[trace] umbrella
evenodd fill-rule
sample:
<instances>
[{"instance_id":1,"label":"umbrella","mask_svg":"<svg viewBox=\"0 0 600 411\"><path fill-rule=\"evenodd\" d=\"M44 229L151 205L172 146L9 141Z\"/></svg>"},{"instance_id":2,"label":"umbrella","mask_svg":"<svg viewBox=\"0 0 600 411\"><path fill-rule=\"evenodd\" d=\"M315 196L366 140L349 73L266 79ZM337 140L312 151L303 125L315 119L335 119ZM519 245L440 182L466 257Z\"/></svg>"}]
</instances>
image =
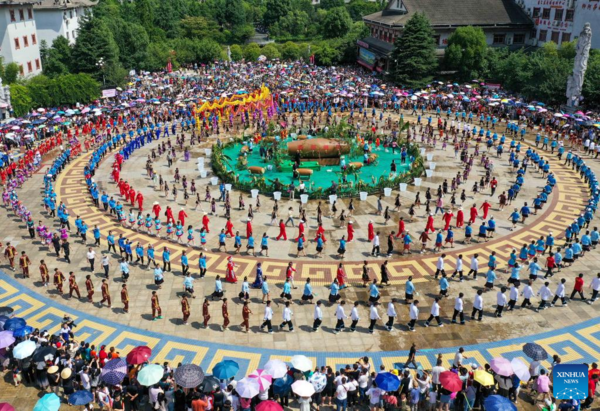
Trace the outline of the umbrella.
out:
<instances>
[{"instance_id":1,"label":"umbrella","mask_svg":"<svg viewBox=\"0 0 600 411\"><path fill-rule=\"evenodd\" d=\"M314 386L316 392L319 393L323 391L325 387L327 382L327 378L326 375L319 373L315 373L309 378L309 382Z\"/></svg>"},{"instance_id":2,"label":"umbrella","mask_svg":"<svg viewBox=\"0 0 600 411\"><path fill-rule=\"evenodd\" d=\"M511 365L514 373L521 381L528 381L531 377L528 367L519 359L514 357L511 361Z\"/></svg>"},{"instance_id":3,"label":"umbrella","mask_svg":"<svg viewBox=\"0 0 600 411\"><path fill-rule=\"evenodd\" d=\"M298 370L303 372L311 370L313 367L312 361L310 359L303 355L296 355L291 358L291 362L294 368Z\"/></svg>"},{"instance_id":4,"label":"umbrella","mask_svg":"<svg viewBox=\"0 0 600 411\"><path fill-rule=\"evenodd\" d=\"M4 330L8 330L13 331L19 328L25 327L26 326L26 322L23 318L15 317L7 320L4 324Z\"/></svg>"},{"instance_id":5,"label":"umbrella","mask_svg":"<svg viewBox=\"0 0 600 411\"><path fill-rule=\"evenodd\" d=\"M57 351L55 347L49 346L45 346L37 349L33 357L34 362L35 361L44 361L49 357L54 357Z\"/></svg>"},{"instance_id":6,"label":"umbrella","mask_svg":"<svg viewBox=\"0 0 600 411\"><path fill-rule=\"evenodd\" d=\"M13 344L15 341L15 339L12 332L10 331L3 331L1 332L0 333L0 349L6 348Z\"/></svg>"},{"instance_id":7,"label":"umbrella","mask_svg":"<svg viewBox=\"0 0 600 411\"><path fill-rule=\"evenodd\" d=\"M515 404L511 402L508 398L498 395L489 395L484 401L485 409L489 411L517 411L517 408Z\"/></svg>"},{"instance_id":8,"label":"umbrella","mask_svg":"<svg viewBox=\"0 0 600 411\"><path fill-rule=\"evenodd\" d=\"M115 358L105 363L101 373L101 379L105 382L110 385L116 385L121 383L127 374L127 363L125 359L121 358Z\"/></svg>"},{"instance_id":9,"label":"umbrella","mask_svg":"<svg viewBox=\"0 0 600 411\"><path fill-rule=\"evenodd\" d=\"M236 386L236 390L240 396L240 397L245 398L252 398L259 394L260 389L259 388L258 383L256 379L251 379L246 377L238 381Z\"/></svg>"},{"instance_id":10,"label":"umbrella","mask_svg":"<svg viewBox=\"0 0 600 411\"><path fill-rule=\"evenodd\" d=\"M164 374L164 369L162 366L155 364L151 364L142 368L138 374L137 378L140 384L146 386L154 385L159 382L162 378Z\"/></svg>"},{"instance_id":11,"label":"umbrella","mask_svg":"<svg viewBox=\"0 0 600 411\"><path fill-rule=\"evenodd\" d=\"M16 337L22 338L29 334L33 332L33 327L29 326L24 326L13 331L13 335Z\"/></svg>"},{"instance_id":12,"label":"umbrella","mask_svg":"<svg viewBox=\"0 0 600 411\"><path fill-rule=\"evenodd\" d=\"M0 411L15 411L14 407L8 403L0 403Z\"/></svg>"},{"instance_id":13,"label":"umbrella","mask_svg":"<svg viewBox=\"0 0 600 411\"><path fill-rule=\"evenodd\" d=\"M0 316L7 316L13 313L14 311L15 310L11 307L5 306L1 307L0 308Z\"/></svg>"},{"instance_id":14,"label":"umbrella","mask_svg":"<svg viewBox=\"0 0 600 411\"><path fill-rule=\"evenodd\" d=\"M476 370L474 374L474 380L481 384L483 386L491 386L495 384L494 378L491 374L484 370Z\"/></svg>"},{"instance_id":15,"label":"umbrella","mask_svg":"<svg viewBox=\"0 0 600 411\"><path fill-rule=\"evenodd\" d=\"M280 378L287 374L288 369L286 365L283 361L277 359L273 359L269 361L264 365L264 370L274 378Z\"/></svg>"},{"instance_id":16,"label":"umbrella","mask_svg":"<svg viewBox=\"0 0 600 411\"><path fill-rule=\"evenodd\" d=\"M192 388L196 387L200 385L204 379L204 373L201 367L193 364L186 364L181 366L176 369L174 374L175 382L179 385L184 388Z\"/></svg>"},{"instance_id":17,"label":"umbrella","mask_svg":"<svg viewBox=\"0 0 600 411\"><path fill-rule=\"evenodd\" d=\"M258 369L248 375L248 378L255 379L257 380L260 390L263 391L269 388L272 383L272 376L270 375L265 371L261 369Z\"/></svg>"},{"instance_id":18,"label":"umbrella","mask_svg":"<svg viewBox=\"0 0 600 411\"><path fill-rule=\"evenodd\" d=\"M36 343L30 340L28 340L20 343L14 348L13 353L14 358L19 359L23 359L29 357L35 351L36 347Z\"/></svg>"},{"instance_id":19,"label":"umbrella","mask_svg":"<svg viewBox=\"0 0 600 411\"><path fill-rule=\"evenodd\" d=\"M202 392L206 393L210 393L216 390L220 385L220 383L218 379L213 376L206 376L201 384L201 388Z\"/></svg>"},{"instance_id":20,"label":"umbrella","mask_svg":"<svg viewBox=\"0 0 600 411\"><path fill-rule=\"evenodd\" d=\"M492 370L498 374L502 376L510 376L513 374L513 370L511 364L509 360L501 357L491 359L490 365Z\"/></svg>"},{"instance_id":21,"label":"umbrella","mask_svg":"<svg viewBox=\"0 0 600 411\"><path fill-rule=\"evenodd\" d=\"M0 315L0 329L4 330L4 324L8 321L9 317L5 315Z\"/></svg>"},{"instance_id":22,"label":"umbrella","mask_svg":"<svg viewBox=\"0 0 600 411\"><path fill-rule=\"evenodd\" d=\"M56 394L52 393L48 393L43 396L36 404L33 409L33 411L55 411L59 410L61 403L60 398Z\"/></svg>"},{"instance_id":23,"label":"umbrella","mask_svg":"<svg viewBox=\"0 0 600 411\"><path fill-rule=\"evenodd\" d=\"M283 411L283 407L278 403L274 401L270 400L266 400L268 401L263 401L259 403L256 407L256 411Z\"/></svg>"},{"instance_id":24,"label":"umbrella","mask_svg":"<svg viewBox=\"0 0 600 411\"><path fill-rule=\"evenodd\" d=\"M291 386L294 380L290 375L286 375L281 378L275 379L272 386L274 394L279 395L284 395L288 394L291 390Z\"/></svg>"},{"instance_id":25,"label":"umbrella","mask_svg":"<svg viewBox=\"0 0 600 411\"><path fill-rule=\"evenodd\" d=\"M449 391L454 392L459 392L462 388L462 382L457 374L450 371L445 371L440 374L439 379L442 387Z\"/></svg>"},{"instance_id":26,"label":"umbrella","mask_svg":"<svg viewBox=\"0 0 600 411\"><path fill-rule=\"evenodd\" d=\"M294 382L291 387L293 392L297 395L301 397L309 397L313 395L316 391L314 387L310 382L303 380L299 380L295 382Z\"/></svg>"},{"instance_id":27,"label":"umbrella","mask_svg":"<svg viewBox=\"0 0 600 411\"><path fill-rule=\"evenodd\" d=\"M84 405L88 404L93 401L94 398L91 392L86 390L79 390L69 396L68 401L69 405Z\"/></svg>"},{"instance_id":28,"label":"umbrella","mask_svg":"<svg viewBox=\"0 0 600 411\"><path fill-rule=\"evenodd\" d=\"M544 360L548 358L548 354L543 347L536 343L526 343L523 347L523 352L530 358L534 360Z\"/></svg>"},{"instance_id":29,"label":"umbrella","mask_svg":"<svg viewBox=\"0 0 600 411\"><path fill-rule=\"evenodd\" d=\"M133 365L140 364L144 363L148 361L152 353L152 351L149 347L145 346L138 346L131 351L126 357L127 362Z\"/></svg>"},{"instance_id":30,"label":"umbrella","mask_svg":"<svg viewBox=\"0 0 600 411\"><path fill-rule=\"evenodd\" d=\"M224 360L214 365L212 372L213 376L219 379L228 379L234 377L237 373L239 369L239 365L235 361L229 360Z\"/></svg>"},{"instance_id":31,"label":"umbrella","mask_svg":"<svg viewBox=\"0 0 600 411\"><path fill-rule=\"evenodd\" d=\"M384 373L379 373L376 377L375 382L377 383L377 387L385 391L391 392L396 390L400 387L400 382L399 378L395 375L391 373L387 372L382 372Z\"/></svg>"}]
</instances>

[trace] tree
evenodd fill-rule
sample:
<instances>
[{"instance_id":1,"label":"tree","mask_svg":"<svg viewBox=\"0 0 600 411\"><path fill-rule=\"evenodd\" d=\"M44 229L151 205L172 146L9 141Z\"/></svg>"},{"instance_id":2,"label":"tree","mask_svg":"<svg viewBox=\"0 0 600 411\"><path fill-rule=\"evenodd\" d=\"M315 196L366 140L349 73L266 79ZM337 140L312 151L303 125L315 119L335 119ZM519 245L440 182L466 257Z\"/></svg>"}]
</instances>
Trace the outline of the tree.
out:
<instances>
[{"instance_id":1,"label":"tree","mask_svg":"<svg viewBox=\"0 0 600 411\"><path fill-rule=\"evenodd\" d=\"M11 62L4 67L4 73L3 82L6 84L11 84L16 83L17 80L20 72L20 68L18 64L14 62Z\"/></svg>"},{"instance_id":2,"label":"tree","mask_svg":"<svg viewBox=\"0 0 600 411\"><path fill-rule=\"evenodd\" d=\"M346 6L347 9L351 17L354 21L361 21L364 16L375 13L381 9L379 2L368 1L362 0L351 0Z\"/></svg>"},{"instance_id":3,"label":"tree","mask_svg":"<svg viewBox=\"0 0 600 411\"><path fill-rule=\"evenodd\" d=\"M341 53L338 49L333 47L326 43L324 43L319 46L315 48L314 54L316 63L325 66L329 66L338 64L341 58Z\"/></svg>"},{"instance_id":4,"label":"tree","mask_svg":"<svg viewBox=\"0 0 600 411\"><path fill-rule=\"evenodd\" d=\"M141 24L135 23L127 23L119 19L115 19L116 24L113 25L112 30L116 43L119 49L120 62L125 67L131 69L138 69L145 68L146 61L148 57L148 47L150 43L150 39L146 30Z\"/></svg>"},{"instance_id":5,"label":"tree","mask_svg":"<svg viewBox=\"0 0 600 411\"><path fill-rule=\"evenodd\" d=\"M154 26L154 8L153 8L150 0L137 0L133 3L136 16L136 20L149 32L151 32Z\"/></svg>"},{"instance_id":6,"label":"tree","mask_svg":"<svg viewBox=\"0 0 600 411\"><path fill-rule=\"evenodd\" d=\"M244 49L243 53L244 57L247 61L255 62L262 53L260 47L257 43L249 43Z\"/></svg>"},{"instance_id":7,"label":"tree","mask_svg":"<svg viewBox=\"0 0 600 411\"><path fill-rule=\"evenodd\" d=\"M224 0L224 18L226 23L228 27L233 28L240 26L243 26L246 22L245 10L243 6L242 0Z\"/></svg>"},{"instance_id":8,"label":"tree","mask_svg":"<svg viewBox=\"0 0 600 411\"><path fill-rule=\"evenodd\" d=\"M243 51L240 45L235 44L230 47L231 55L231 59L236 62L241 60L243 57Z\"/></svg>"},{"instance_id":9,"label":"tree","mask_svg":"<svg viewBox=\"0 0 600 411\"><path fill-rule=\"evenodd\" d=\"M40 52L44 74L51 77L69 73L70 65L71 67L72 48L67 39L63 36L59 36L53 41L52 46L48 48L46 41L41 42Z\"/></svg>"},{"instance_id":10,"label":"tree","mask_svg":"<svg viewBox=\"0 0 600 411\"><path fill-rule=\"evenodd\" d=\"M19 117L24 115L28 113L32 108L32 99L27 88L23 85L14 83L10 85L11 99L11 103L15 116Z\"/></svg>"},{"instance_id":11,"label":"tree","mask_svg":"<svg viewBox=\"0 0 600 411\"><path fill-rule=\"evenodd\" d=\"M94 73L100 80L106 71L113 71L115 66L119 65L119 50L112 33L105 22L99 18L88 15L83 18L72 54L73 67L75 71L87 73Z\"/></svg>"},{"instance_id":12,"label":"tree","mask_svg":"<svg viewBox=\"0 0 600 411\"><path fill-rule=\"evenodd\" d=\"M292 42L288 41L282 47L282 51L281 55L284 60L297 60L300 56L300 50L299 46Z\"/></svg>"},{"instance_id":13,"label":"tree","mask_svg":"<svg viewBox=\"0 0 600 411\"><path fill-rule=\"evenodd\" d=\"M219 59L221 54L221 46L215 41L211 39L205 39L200 42L198 46L199 50L198 53L198 60L202 62L207 63L212 62Z\"/></svg>"},{"instance_id":14,"label":"tree","mask_svg":"<svg viewBox=\"0 0 600 411\"><path fill-rule=\"evenodd\" d=\"M284 16L273 26L273 30L276 34L283 35L300 36L305 34L308 26L310 26L310 20L308 15L306 12L299 10L294 10Z\"/></svg>"},{"instance_id":15,"label":"tree","mask_svg":"<svg viewBox=\"0 0 600 411\"><path fill-rule=\"evenodd\" d=\"M277 59L281 57L281 55L279 51L276 46L272 43L265 45L262 49L262 54L266 56L269 60Z\"/></svg>"},{"instance_id":16,"label":"tree","mask_svg":"<svg viewBox=\"0 0 600 411\"><path fill-rule=\"evenodd\" d=\"M398 83L407 87L419 88L428 84L431 80L437 66L437 60L435 54L435 50L436 46L433 37L434 33L426 16L421 13L415 13L408 21L401 36L396 39L391 57L393 75Z\"/></svg>"},{"instance_id":17,"label":"tree","mask_svg":"<svg viewBox=\"0 0 600 411\"><path fill-rule=\"evenodd\" d=\"M327 10L339 7L344 7L345 5L344 0L321 0L319 4L320 7Z\"/></svg>"},{"instance_id":18,"label":"tree","mask_svg":"<svg viewBox=\"0 0 600 411\"><path fill-rule=\"evenodd\" d=\"M219 42L224 40L222 33L220 31L219 27L215 21L201 16L190 16L181 20L180 26L184 36L192 38L211 38Z\"/></svg>"},{"instance_id":19,"label":"tree","mask_svg":"<svg viewBox=\"0 0 600 411\"><path fill-rule=\"evenodd\" d=\"M265 12L263 16L263 22L267 28L276 23L282 17L288 14L291 10L291 0L266 0L266 8Z\"/></svg>"},{"instance_id":20,"label":"tree","mask_svg":"<svg viewBox=\"0 0 600 411\"><path fill-rule=\"evenodd\" d=\"M458 75L461 80L467 80L480 77L486 68L486 56L488 48L485 35L482 29L468 26L457 28L448 40L448 48L445 54L445 61L447 68L458 71Z\"/></svg>"},{"instance_id":21,"label":"tree","mask_svg":"<svg viewBox=\"0 0 600 411\"><path fill-rule=\"evenodd\" d=\"M350 29L352 25L352 20L347 10L343 7L338 7L329 10L321 23L321 30L325 38L335 38L344 36Z\"/></svg>"}]
</instances>

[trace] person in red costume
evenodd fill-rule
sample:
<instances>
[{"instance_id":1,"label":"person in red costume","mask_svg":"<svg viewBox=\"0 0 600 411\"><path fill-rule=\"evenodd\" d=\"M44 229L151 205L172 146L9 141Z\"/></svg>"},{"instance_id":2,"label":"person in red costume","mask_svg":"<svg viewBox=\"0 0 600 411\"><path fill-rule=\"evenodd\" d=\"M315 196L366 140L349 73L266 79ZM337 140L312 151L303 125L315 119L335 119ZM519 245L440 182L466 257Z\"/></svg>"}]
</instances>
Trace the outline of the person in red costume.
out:
<instances>
[{"instance_id":1,"label":"person in red costume","mask_svg":"<svg viewBox=\"0 0 600 411\"><path fill-rule=\"evenodd\" d=\"M134 206L134 204L136 196L136 192L132 186L129 191L129 200L132 207Z\"/></svg>"},{"instance_id":2,"label":"person in red costume","mask_svg":"<svg viewBox=\"0 0 600 411\"><path fill-rule=\"evenodd\" d=\"M470 212L470 219L469 221L473 224L474 224L478 215L478 210L475 204L471 207Z\"/></svg>"},{"instance_id":3,"label":"person in red costume","mask_svg":"<svg viewBox=\"0 0 600 411\"><path fill-rule=\"evenodd\" d=\"M287 236L286 229L283 219L280 219L279 226L280 229L279 234L276 239L278 240L283 237L284 240L287 240Z\"/></svg>"},{"instance_id":4,"label":"person in red costume","mask_svg":"<svg viewBox=\"0 0 600 411\"><path fill-rule=\"evenodd\" d=\"M120 171L116 165L114 166L112 173L113 181L117 183L121 180L119 180L120 176Z\"/></svg>"},{"instance_id":5,"label":"person in red costume","mask_svg":"<svg viewBox=\"0 0 600 411\"><path fill-rule=\"evenodd\" d=\"M368 227L368 241L371 242L374 238L375 235L373 221L371 220L369 220Z\"/></svg>"},{"instance_id":6,"label":"person in red costume","mask_svg":"<svg viewBox=\"0 0 600 411\"><path fill-rule=\"evenodd\" d=\"M209 227L209 225L210 221L206 211L204 214L202 220L202 225L206 232L208 233L210 232Z\"/></svg>"},{"instance_id":7,"label":"person in red costume","mask_svg":"<svg viewBox=\"0 0 600 411\"><path fill-rule=\"evenodd\" d=\"M122 196L124 195L124 187L125 181L122 179L120 179L117 184L117 185L119 189L121 197Z\"/></svg>"},{"instance_id":8,"label":"person in red costume","mask_svg":"<svg viewBox=\"0 0 600 411\"><path fill-rule=\"evenodd\" d=\"M167 219L166 223L173 222L171 223L175 224L175 222L172 210L168 205L165 213L165 217L166 215Z\"/></svg>"},{"instance_id":9,"label":"person in red costume","mask_svg":"<svg viewBox=\"0 0 600 411\"><path fill-rule=\"evenodd\" d=\"M141 213L143 210L143 205L144 197L141 191L137 193L136 200L138 204L138 207Z\"/></svg>"},{"instance_id":10,"label":"person in red costume","mask_svg":"<svg viewBox=\"0 0 600 411\"><path fill-rule=\"evenodd\" d=\"M321 237L321 238L324 244L327 241L325 237L325 231L322 225L323 224L319 224L317 229L316 236L314 241L317 241L317 238L320 233Z\"/></svg>"},{"instance_id":11,"label":"person in red costume","mask_svg":"<svg viewBox=\"0 0 600 411\"><path fill-rule=\"evenodd\" d=\"M400 219L398 223L398 231L395 237L396 238L403 237L403 235L405 231L405 223L403 217L400 217Z\"/></svg>"},{"instance_id":12,"label":"person in red costume","mask_svg":"<svg viewBox=\"0 0 600 411\"><path fill-rule=\"evenodd\" d=\"M252 219L250 218L248 218L246 226L246 238L248 238L253 235L253 231L252 222L251 224Z\"/></svg>"},{"instance_id":13,"label":"person in red costume","mask_svg":"<svg viewBox=\"0 0 600 411\"><path fill-rule=\"evenodd\" d=\"M185 208L181 208L178 214L178 218L180 222L181 221L182 226L185 226L185 218L189 216L187 214L184 209Z\"/></svg>"},{"instance_id":14,"label":"person in red costume","mask_svg":"<svg viewBox=\"0 0 600 411\"><path fill-rule=\"evenodd\" d=\"M349 221L347 227L347 242L349 242L353 241L354 235L354 231L353 222L351 221Z\"/></svg>"},{"instance_id":15,"label":"person in red costume","mask_svg":"<svg viewBox=\"0 0 600 411\"><path fill-rule=\"evenodd\" d=\"M430 232L435 232L434 224L434 220L433 213L430 213L428 217L427 223L425 229L426 232L432 231Z\"/></svg>"},{"instance_id":16,"label":"person in red costume","mask_svg":"<svg viewBox=\"0 0 600 411\"><path fill-rule=\"evenodd\" d=\"M125 181L122 186L122 191L121 196L125 198L125 200L128 200L128 198L130 186L127 181Z\"/></svg>"},{"instance_id":17,"label":"person in red costume","mask_svg":"<svg viewBox=\"0 0 600 411\"><path fill-rule=\"evenodd\" d=\"M158 202L154 202L153 204L152 211L154 213L155 217L155 219L159 218L160 212L161 212L161 208Z\"/></svg>"},{"instance_id":18,"label":"person in red costume","mask_svg":"<svg viewBox=\"0 0 600 411\"><path fill-rule=\"evenodd\" d=\"M456 226L457 228L461 228L464 224L464 213L462 208L461 206L458 210L456 218Z\"/></svg>"},{"instance_id":19,"label":"person in red costume","mask_svg":"<svg viewBox=\"0 0 600 411\"><path fill-rule=\"evenodd\" d=\"M483 210L483 219L486 220L487 220L487 218L489 210L492 206L486 199L480 208L481 209Z\"/></svg>"},{"instance_id":20,"label":"person in red costume","mask_svg":"<svg viewBox=\"0 0 600 411\"><path fill-rule=\"evenodd\" d=\"M454 215L450 210L447 210L444 214L442 218L445 223L444 231L447 231L450 227L451 222Z\"/></svg>"},{"instance_id":21,"label":"person in red costume","mask_svg":"<svg viewBox=\"0 0 600 411\"><path fill-rule=\"evenodd\" d=\"M235 265L231 256L229 256L228 259L226 271L226 276L225 281L231 283L237 283L237 278L235 272L235 267L237 267L236 263Z\"/></svg>"},{"instance_id":22,"label":"person in red costume","mask_svg":"<svg viewBox=\"0 0 600 411\"><path fill-rule=\"evenodd\" d=\"M226 235L230 236L232 238L235 236L233 232L233 223L232 223L230 218L228 218L225 225Z\"/></svg>"},{"instance_id":23,"label":"person in red costume","mask_svg":"<svg viewBox=\"0 0 600 411\"><path fill-rule=\"evenodd\" d=\"M295 241L297 242L304 233L305 229L304 221L302 220L301 219L298 225L298 235Z\"/></svg>"}]
</instances>

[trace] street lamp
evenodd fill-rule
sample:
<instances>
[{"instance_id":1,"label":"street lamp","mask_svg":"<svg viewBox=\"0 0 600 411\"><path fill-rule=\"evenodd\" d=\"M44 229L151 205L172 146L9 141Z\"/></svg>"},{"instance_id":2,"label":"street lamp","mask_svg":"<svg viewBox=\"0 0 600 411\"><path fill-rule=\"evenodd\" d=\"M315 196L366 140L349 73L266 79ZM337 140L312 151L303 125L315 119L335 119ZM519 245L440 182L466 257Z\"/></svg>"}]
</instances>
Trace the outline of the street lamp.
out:
<instances>
[{"instance_id":1,"label":"street lamp","mask_svg":"<svg viewBox=\"0 0 600 411\"><path fill-rule=\"evenodd\" d=\"M103 79L103 85L105 85L105 76L104 72L105 62L103 57L102 56L96 64L97 67L101 70Z\"/></svg>"}]
</instances>

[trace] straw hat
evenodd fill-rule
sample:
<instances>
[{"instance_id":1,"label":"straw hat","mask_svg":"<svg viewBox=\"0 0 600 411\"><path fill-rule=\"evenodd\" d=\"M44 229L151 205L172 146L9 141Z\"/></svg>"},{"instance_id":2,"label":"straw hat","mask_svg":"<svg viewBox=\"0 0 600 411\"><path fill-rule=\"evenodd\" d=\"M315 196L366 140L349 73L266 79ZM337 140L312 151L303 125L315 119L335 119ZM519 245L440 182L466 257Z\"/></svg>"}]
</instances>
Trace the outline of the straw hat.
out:
<instances>
[{"instance_id":1,"label":"straw hat","mask_svg":"<svg viewBox=\"0 0 600 411\"><path fill-rule=\"evenodd\" d=\"M61 378L63 379L67 379L71 377L72 373L71 369L70 368L66 368L62 370L61 374Z\"/></svg>"},{"instance_id":2,"label":"straw hat","mask_svg":"<svg viewBox=\"0 0 600 411\"><path fill-rule=\"evenodd\" d=\"M49 373L47 374L52 374L56 373L59 369L58 366L54 365L50 367L49 367L47 371Z\"/></svg>"}]
</instances>

